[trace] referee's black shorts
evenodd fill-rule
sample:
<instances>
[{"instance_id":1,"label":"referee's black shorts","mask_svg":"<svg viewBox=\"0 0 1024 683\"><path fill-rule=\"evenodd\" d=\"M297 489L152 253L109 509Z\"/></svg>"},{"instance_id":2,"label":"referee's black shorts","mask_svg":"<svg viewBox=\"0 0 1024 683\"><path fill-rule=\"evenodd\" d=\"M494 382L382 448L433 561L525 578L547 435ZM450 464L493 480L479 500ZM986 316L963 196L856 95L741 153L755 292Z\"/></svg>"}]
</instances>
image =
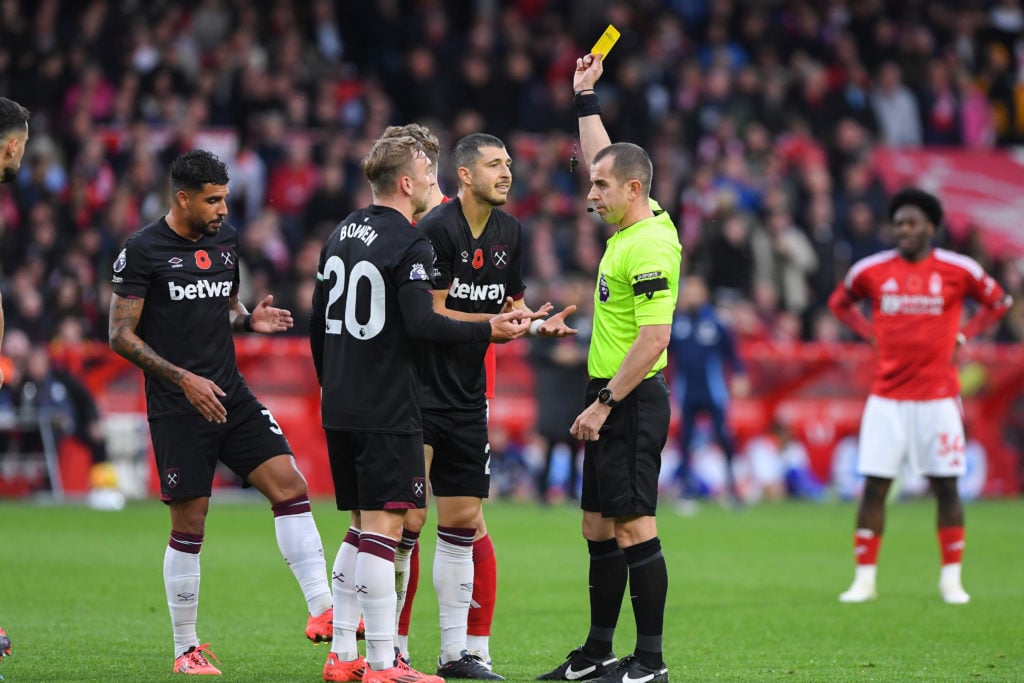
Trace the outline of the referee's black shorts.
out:
<instances>
[{"instance_id":1,"label":"referee's black shorts","mask_svg":"<svg viewBox=\"0 0 1024 683\"><path fill-rule=\"evenodd\" d=\"M611 411L600 432L599 440L585 442L581 506L584 511L599 512L606 518L616 518L655 515L658 495L658 482L661 465L661 454L667 440L671 412L668 386L661 372L644 380ZM586 390L586 406L596 400L598 391L608 383L608 379L591 379Z\"/></svg>"}]
</instances>

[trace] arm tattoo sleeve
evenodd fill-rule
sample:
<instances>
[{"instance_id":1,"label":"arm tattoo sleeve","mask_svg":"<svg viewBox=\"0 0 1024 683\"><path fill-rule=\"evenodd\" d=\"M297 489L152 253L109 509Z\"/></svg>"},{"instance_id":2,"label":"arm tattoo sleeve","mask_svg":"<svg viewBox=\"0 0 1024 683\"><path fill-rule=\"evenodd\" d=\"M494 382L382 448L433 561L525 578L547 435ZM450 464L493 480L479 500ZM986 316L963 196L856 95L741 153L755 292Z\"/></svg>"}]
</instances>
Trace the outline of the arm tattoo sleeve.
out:
<instances>
[{"instance_id":1,"label":"arm tattoo sleeve","mask_svg":"<svg viewBox=\"0 0 1024 683\"><path fill-rule=\"evenodd\" d=\"M185 370L167 361L159 355L135 333L146 300L123 298L113 294L110 307L109 326L110 347L116 352L148 374L166 381L177 386L184 374Z\"/></svg>"}]
</instances>

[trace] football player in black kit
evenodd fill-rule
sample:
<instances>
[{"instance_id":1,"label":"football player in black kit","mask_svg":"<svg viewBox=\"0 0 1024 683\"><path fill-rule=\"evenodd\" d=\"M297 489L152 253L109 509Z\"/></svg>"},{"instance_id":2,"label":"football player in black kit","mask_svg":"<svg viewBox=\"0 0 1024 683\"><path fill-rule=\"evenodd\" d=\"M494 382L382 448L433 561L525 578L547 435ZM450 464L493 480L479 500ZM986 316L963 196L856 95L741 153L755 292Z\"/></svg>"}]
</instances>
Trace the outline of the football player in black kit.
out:
<instances>
[{"instance_id":1,"label":"football player in black kit","mask_svg":"<svg viewBox=\"0 0 1024 683\"><path fill-rule=\"evenodd\" d=\"M439 605L441 633L440 677L466 679L504 680L490 670L489 655L467 646L467 620L474 582L473 541L487 535L481 511L490 486L484 358L489 344L485 341L468 346L452 347L427 345L420 361L425 456L430 463L430 479L438 513L438 534L433 575ZM523 232L517 219L498 208L506 203L512 180L511 159L502 140L489 134L470 134L457 142L450 157L458 175L458 197L433 209L417 225L430 240L436 254L433 297L435 310L452 318L471 321L484 320L500 311L519 310L531 320L530 333L551 336L563 336L576 333L564 321L575 309L574 305L549 318L550 302L533 311L525 304L522 274Z\"/></svg>"},{"instance_id":2,"label":"football player in black kit","mask_svg":"<svg viewBox=\"0 0 1024 683\"><path fill-rule=\"evenodd\" d=\"M417 672L396 656L394 645L396 601L394 558L406 511L423 507L427 496L414 345L420 340L471 346L512 339L526 333L530 319L520 311L507 312L476 322L456 321L434 313L431 294L433 254L429 240L409 220L426 206L435 181L429 157L413 137L378 138L363 161L363 170L372 187L373 204L346 217L327 240L321 253L311 315L310 336L313 359L322 388L322 413L338 509L352 511L352 524L338 552L332 572L335 610L332 649L324 669L324 680L372 683L436 683L442 679ZM361 612L365 620L366 658L358 657L356 632Z\"/></svg>"},{"instance_id":3,"label":"football player in black kit","mask_svg":"<svg viewBox=\"0 0 1024 683\"><path fill-rule=\"evenodd\" d=\"M279 548L304 593L310 613L305 635L315 641L331 639L332 604L320 537L311 512L306 481L296 467L289 445L273 416L252 394L237 368L232 332L278 333L293 327L291 312L273 306L269 295L250 313L238 299L239 280L236 230L226 223L229 178L226 167L214 154L194 149L176 158L171 165L172 202L168 215L132 234L114 263L109 321L110 346L144 371L148 417L163 501L170 507L171 531L163 566L165 589L173 628L175 673L220 674L207 658L209 644L200 644L196 630L200 576L200 555L216 463L223 462L249 486L257 488L271 503Z\"/></svg>"}]
</instances>

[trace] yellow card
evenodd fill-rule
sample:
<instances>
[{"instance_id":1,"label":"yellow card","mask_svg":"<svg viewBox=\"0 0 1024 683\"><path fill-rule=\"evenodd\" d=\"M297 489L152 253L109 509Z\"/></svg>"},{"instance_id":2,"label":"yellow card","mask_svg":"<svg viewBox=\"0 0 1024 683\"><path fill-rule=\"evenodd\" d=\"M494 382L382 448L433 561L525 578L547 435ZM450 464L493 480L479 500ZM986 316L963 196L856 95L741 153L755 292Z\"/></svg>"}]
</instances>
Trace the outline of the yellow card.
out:
<instances>
[{"instance_id":1,"label":"yellow card","mask_svg":"<svg viewBox=\"0 0 1024 683\"><path fill-rule=\"evenodd\" d=\"M591 54L602 54L602 59L606 57L619 38L621 33L610 23L604 32L591 49Z\"/></svg>"}]
</instances>

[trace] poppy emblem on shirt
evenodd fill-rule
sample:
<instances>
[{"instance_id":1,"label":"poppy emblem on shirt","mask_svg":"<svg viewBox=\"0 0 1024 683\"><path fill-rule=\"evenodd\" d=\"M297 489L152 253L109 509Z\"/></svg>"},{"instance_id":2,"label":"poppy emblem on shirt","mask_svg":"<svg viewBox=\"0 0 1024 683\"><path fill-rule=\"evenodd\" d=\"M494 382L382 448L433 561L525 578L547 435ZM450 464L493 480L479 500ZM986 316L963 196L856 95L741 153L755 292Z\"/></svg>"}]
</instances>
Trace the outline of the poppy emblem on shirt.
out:
<instances>
[{"instance_id":1,"label":"poppy emblem on shirt","mask_svg":"<svg viewBox=\"0 0 1024 683\"><path fill-rule=\"evenodd\" d=\"M205 250L199 250L195 252L195 261L198 268L202 270L208 270L212 264L211 258Z\"/></svg>"},{"instance_id":2,"label":"poppy emblem on shirt","mask_svg":"<svg viewBox=\"0 0 1024 683\"><path fill-rule=\"evenodd\" d=\"M504 269L508 264L509 259L508 246L506 245L493 245L491 248L491 258L493 265L499 269Z\"/></svg>"},{"instance_id":3,"label":"poppy emblem on shirt","mask_svg":"<svg viewBox=\"0 0 1024 683\"><path fill-rule=\"evenodd\" d=\"M472 262L472 267L475 269L479 269L483 267L484 263L483 254L482 249L479 248L474 251Z\"/></svg>"}]
</instances>

